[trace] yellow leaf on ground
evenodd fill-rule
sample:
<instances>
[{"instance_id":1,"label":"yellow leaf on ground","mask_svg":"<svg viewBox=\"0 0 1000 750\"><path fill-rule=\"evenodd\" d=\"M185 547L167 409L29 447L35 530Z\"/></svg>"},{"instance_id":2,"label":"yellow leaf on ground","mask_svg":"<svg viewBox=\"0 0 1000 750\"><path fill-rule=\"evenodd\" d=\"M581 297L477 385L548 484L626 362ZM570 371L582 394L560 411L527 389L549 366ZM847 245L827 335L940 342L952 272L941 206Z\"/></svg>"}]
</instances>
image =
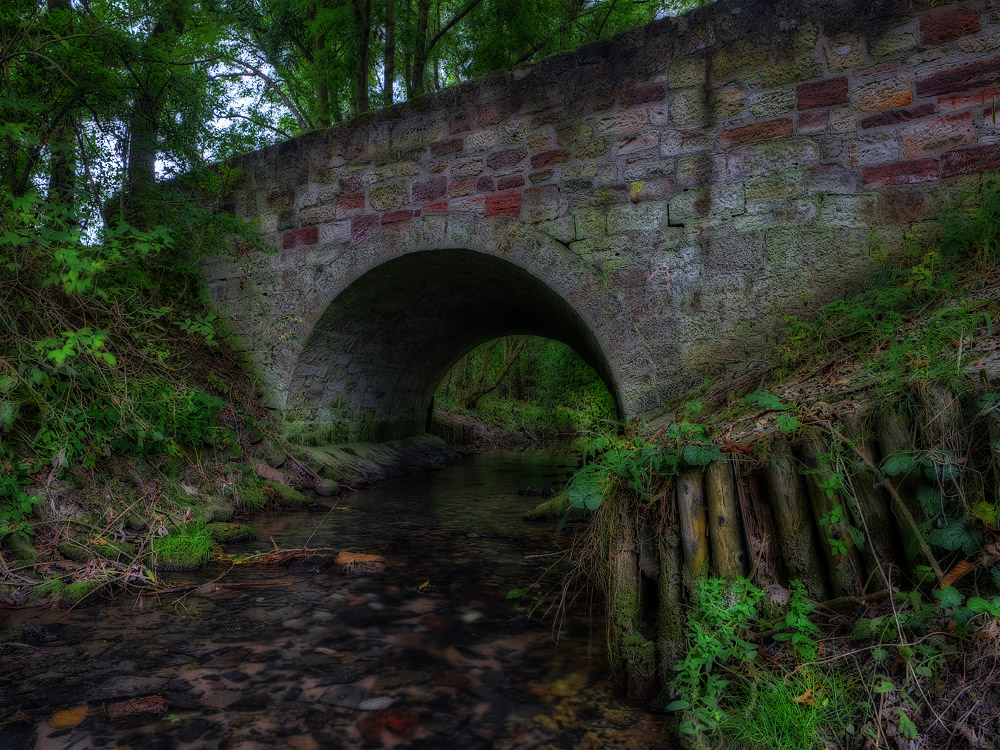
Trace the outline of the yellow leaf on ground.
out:
<instances>
[{"instance_id":1,"label":"yellow leaf on ground","mask_svg":"<svg viewBox=\"0 0 1000 750\"><path fill-rule=\"evenodd\" d=\"M336 559L337 565L345 565L354 562L380 562L384 560L384 556L354 552L344 550L339 552Z\"/></svg>"},{"instance_id":2,"label":"yellow leaf on ground","mask_svg":"<svg viewBox=\"0 0 1000 750\"><path fill-rule=\"evenodd\" d=\"M429 580L425 580L422 584L418 586L418 590L421 590L429 586L430 582Z\"/></svg>"},{"instance_id":3,"label":"yellow leaf on ground","mask_svg":"<svg viewBox=\"0 0 1000 750\"><path fill-rule=\"evenodd\" d=\"M794 699L795 703L813 706L815 705L813 689L809 689Z\"/></svg>"},{"instance_id":4,"label":"yellow leaf on ground","mask_svg":"<svg viewBox=\"0 0 1000 750\"><path fill-rule=\"evenodd\" d=\"M56 729L63 729L76 727L84 721L88 713L88 706L84 705L69 709L58 710L49 718L48 723L51 728Z\"/></svg>"}]
</instances>

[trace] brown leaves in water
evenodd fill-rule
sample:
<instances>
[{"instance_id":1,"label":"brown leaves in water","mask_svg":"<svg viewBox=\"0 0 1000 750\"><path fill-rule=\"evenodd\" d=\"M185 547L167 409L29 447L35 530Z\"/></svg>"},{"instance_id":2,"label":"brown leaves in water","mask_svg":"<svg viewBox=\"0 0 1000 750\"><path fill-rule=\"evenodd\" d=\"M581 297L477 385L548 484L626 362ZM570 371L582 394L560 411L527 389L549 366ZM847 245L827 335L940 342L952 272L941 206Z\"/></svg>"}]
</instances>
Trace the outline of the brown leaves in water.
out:
<instances>
[{"instance_id":1,"label":"brown leaves in water","mask_svg":"<svg viewBox=\"0 0 1000 750\"><path fill-rule=\"evenodd\" d=\"M73 708L58 710L52 714L48 721L49 726L54 729L63 729L74 728L83 722L86 718L88 714L88 706L84 705Z\"/></svg>"}]
</instances>

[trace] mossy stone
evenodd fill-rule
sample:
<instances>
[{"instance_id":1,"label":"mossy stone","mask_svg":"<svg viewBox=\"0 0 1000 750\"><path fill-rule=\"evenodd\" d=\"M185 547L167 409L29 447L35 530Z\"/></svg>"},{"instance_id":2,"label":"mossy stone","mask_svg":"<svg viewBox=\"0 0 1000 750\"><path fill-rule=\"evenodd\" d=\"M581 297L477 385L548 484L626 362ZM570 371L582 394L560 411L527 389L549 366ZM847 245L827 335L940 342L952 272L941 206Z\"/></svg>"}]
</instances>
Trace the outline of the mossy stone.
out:
<instances>
[{"instance_id":1,"label":"mossy stone","mask_svg":"<svg viewBox=\"0 0 1000 750\"><path fill-rule=\"evenodd\" d=\"M299 508L308 504L309 500L304 494L293 488L278 482L268 481L264 484L272 490L275 498L280 506L287 508Z\"/></svg>"},{"instance_id":2,"label":"mossy stone","mask_svg":"<svg viewBox=\"0 0 1000 750\"><path fill-rule=\"evenodd\" d=\"M66 585L62 590L60 603L64 607L71 607L79 603L98 589L101 585L101 581L81 581Z\"/></svg>"},{"instance_id":3,"label":"mossy stone","mask_svg":"<svg viewBox=\"0 0 1000 750\"><path fill-rule=\"evenodd\" d=\"M57 547L58 552L64 557L74 562L85 563L90 559L90 555L88 549L81 544L71 540L69 541L61 542Z\"/></svg>"},{"instance_id":4,"label":"mossy stone","mask_svg":"<svg viewBox=\"0 0 1000 750\"><path fill-rule=\"evenodd\" d=\"M114 542L116 543L98 544L94 544L93 548L96 553L102 557L112 559L117 559L123 557L134 558L136 554L136 549L131 543L125 542Z\"/></svg>"},{"instance_id":5,"label":"mossy stone","mask_svg":"<svg viewBox=\"0 0 1000 750\"><path fill-rule=\"evenodd\" d=\"M586 513L583 509L572 506L566 493L561 492L542 502L534 508L525 512L521 517L526 521L543 521L560 520L568 513L571 520L584 518Z\"/></svg>"},{"instance_id":6,"label":"mossy stone","mask_svg":"<svg viewBox=\"0 0 1000 750\"><path fill-rule=\"evenodd\" d=\"M230 523L213 523L206 525L205 529L209 534L213 540L221 544L254 541L256 537L250 528L242 524Z\"/></svg>"},{"instance_id":7,"label":"mossy stone","mask_svg":"<svg viewBox=\"0 0 1000 750\"><path fill-rule=\"evenodd\" d=\"M25 563L32 564L36 561L36 553L34 548L29 539L18 533L9 533L3 540L3 548L12 552L17 559Z\"/></svg>"},{"instance_id":8,"label":"mossy stone","mask_svg":"<svg viewBox=\"0 0 1000 750\"><path fill-rule=\"evenodd\" d=\"M41 603L49 599L54 599L60 596L67 584L60 578L53 578L34 588L29 595L28 603L33 605Z\"/></svg>"}]
</instances>

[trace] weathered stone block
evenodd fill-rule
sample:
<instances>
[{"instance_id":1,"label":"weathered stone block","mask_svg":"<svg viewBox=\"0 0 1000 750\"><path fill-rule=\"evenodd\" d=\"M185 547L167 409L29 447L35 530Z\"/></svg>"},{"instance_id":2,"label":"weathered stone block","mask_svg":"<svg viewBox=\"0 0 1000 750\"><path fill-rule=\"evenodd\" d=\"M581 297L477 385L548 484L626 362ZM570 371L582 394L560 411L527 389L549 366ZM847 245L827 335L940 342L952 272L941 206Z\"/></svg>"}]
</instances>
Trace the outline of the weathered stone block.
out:
<instances>
[{"instance_id":1,"label":"weathered stone block","mask_svg":"<svg viewBox=\"0 0 1000 750\"><path fill-rule=\"evenodd\" d=\"M902 133L904 155L908 157L922 156L968 144L975 140L975 132L972 120L972 112L967 112L921 121L904 127Z\"/></svg>"},{"instance_id":2,"label":"weathered stone block","mask_svg":"<svg viewBox=\"0 0 1000 750\"><path fill-rule=\"evenodd\" d=\"M934 181L940 179L940 168L937 159L926 158L909 161L863 168L862 173L862 180L865 187L882 187L892 185L916 184Z\"/></svg>"},{"instance_id":3,"label":"weathered stone block","mask_svg":"<svg viewBox=\"0 0 1000 750\"><path fill-rule=\"evenodd\" d=\"M735 75L763 65L767 58L767 49L762 45L749 43L741 40L733 44L723 46L712 55L712 68L713 78L718 81L723 81Z\"/></svg>"},{"instance_id":4,"label":"weathered stone block","mask_svg":"<svg viewBox=\"0 0 1000 750\"><path fill-rule=\"evenodd\" d=\"M673 197L670 202L670 220L672 224L681 224L693 219L707 217L734 216L744 214L746 199L743 185L724 185L685 191Z\"/></svg>"},{"instance_id":5,"label":"weathered stone block","mask_svg":"<svg viewBox=\"0 0 1000 750\"><path fill-rule=\"evenodd\" d=\"M890 162L899 160L901 156L897 139L889 133L877 133L867 135L851 140L848 145L848 156L851 165L869 165Z\"/></svg>"},{"instance_id":6,"label":"weathered stone block","mask_svg":"<svg viewBox=\"0 0 1000 750\"><path fill-rule=\"evenodd\" d=\"M993 144L952 151L944 154L941 159L941 177L951 177L959 175L973 174L1000 169L1000 145Z\"/></svg>"},{"instance_id":7,"label":"weathered stone block","mask_svg":"<svg viewBox=\"0 0 1000 750\"><path fill-rule=\"evenodd\" d=\"M488 151L494 147L496 137L493 131L484 130L471 133L465 137L465 147L468 152L477 153Z\"/></svg>"},{"instance_id":8,"label":"weathered stone block","mask_svg":"<svg viewBox=\"0 0 1000 750\"><path fill-rule=\"evenodd\" d=\"M794 140L790 139L748 146L731 152L727 155L727 170L731 179L739 180L760 175L768 171L787 169L796 166L807 166L816 163L819 159L819 150L814 142L807 140Z\"/></svg>"},{"instance_id":9,"label":"weathered stone block","mask_svg":"<svg viewBox=\"0 0 1000 750\"><path fill-rule=\"evenodd\" d=\"M771 117L794 110L796 103L794 90L790 88L782 89L751 94L749 104L751 114L757 118L764 118Z\"/></svg>"},{"instance_id":10,"label":"weathered stone block","mask_svg":"<svg viewBox=\"0 0 1000 750\"><path fill-rule=\"evenodd\" d=\"M525 189L522 194L521 211L521 218L526 221L533 222L550 221L556 219L564 214L568 208L566 198L561 195L557 185L542 185Z\"/></svg>"},{"instance_id":11,"label":"weathered stone block","mask_svg":"<svg viewBox=\"0 0 1000 750\"><path fill-rule=\"evenodd\" d=\"M371 189L368 196L369 204L375 211L386 211L399 206L407 202L407 187L406 183L400 182L392 184L379 186Z\"/></svg>"},{"instance_id":12,"label":"weathered stone block","mask_svg":"<svg viewBox=\"0 0 1000 750\"><path fill-rule=\"evenodd\" d=\"M918 78L916 84L917 97L922 98L971 90L995 85L1000 75L1000 57L996 57L989 60L981 61L937 71Z\"/></svg>"},{"instance_id":13,"label":"weathered stone block","mask_svg":"<svg viewBox=\"0 0 1000 750\"><path fill-rule=\"evenodd\" d=\"M849 86L847 77L839 77L816 82L800 84L796 89L798 111L833 106L849 102Z\"/></svg>"},{"instance_id":14,"label":"weathered stone block","mask_svg":"<svg viewBox=\"0 0 1000 750\"><path fill-rule=\"evenodd\" d=\"M829 71L833 73L842 73L864 65L864 55L861 43L857 36L853 34L848 34L835 37L827 41L824 45L824 51Z\"/></svg>"},{"instance_id":15,"label":"weathered stone block","mask_svg":"<svg viewBox=\"0 0 1000 750\"><path fill-rule=\"evenodd\" d=\"M828 111L823 111L813 110L800 113L797 118L797 132L804 134L812 134L824 132L829 125L830 115Z\"/></svg>"},{"instance_id":16,"label":"weathered stone block","mask_svg":"<svg viewBox=\"0 0 1000 750\"><path fill-rule=\"evenodd\" d=\"M790 117L740 127L722 132L720 136L720 142L723 147L734 145L740 145L773 139L791 135L792 131L792 121Z\"/></svg>"},{"instance_id":17,"label":"weathered stone block","mask_svg":"<svg viewBox=\"0 0 1000 750\"><path fill-rule=\"evenodd\" d=\"M521 174L516 174L497 178L497 190L504 191L523 186L525 183L525 177Z\"/></svg>"},{"instance_id":18,"label":"weathered stone block","mask_svg":"<svg viewBox=\"0 0 1000 750\"><path fill-rule=\"evenodd\" d=\"M690 88L677 91L671 101L670 111L673 122L679 125L703 124L707 118L706 93L703 88Z\"/></svg>"},{"instance_id":19,"label":"weathered stone block","mask_svg":"<svg viewBox=\"0 0 1000 750\"><path fill-rule=\"evenodd\" d=\"M823 68L819 61L811 56L797 60L782 60L766 67L761 74L761 84L766 87L782 86L817 78L823 75Z\"/></svg>"},{"instance_id":20,"label":"weathered stone block","mask_svg":"<svg viewBox=\"0 0 1000 750\"><path fill-rule=\"evenodd\" d=\"M665 229L668 225L668 203L664 201L650 201L644 203L620 205L609 208L607 213L608 227L608 233L612 235L620 233L641 233Z\"/></svg>"},{"instance_id":21,"label":"weathered stone block","mask_svg":"<svg viewBox=\"0 0 1000 750\"><path fill-rule=\"evenodd\" d=\"M618 142L614 148L615 155L624 155L656 148L659 143L659 133L655 132L645 132L637 135L628 137Z\"/></svg>"},{"instance_id":22,"label":"weathered stone block","mask_svg":"<svg viewBox=\"0 0 1000 750\"><path fill-rule=\"evenodd\" d=\"M666 94L666 90L663 84L647 84L633 88L623 94L620 99L620 105L625 108L653 102L658 102L663 100Z\"/></svg>"},{"instance_id":23,"label":"weathered stone block","mask_svg":"<svg viewBox=\"0 0 1000 750\"><path fill-rule=\"evenodd\" d=\"M442 176L414 182L411 189L412 199L415 202L421 202L432 201L442 197L446 194L447 188L447 178Z\"/></svg>"},{"instance_id":24,"label":"weathered stone block","mask_svg":"<svg viewBox=\"0 0 1000 750\"><path fill-rule=\"evenodd\" d=\"M471 178L467 178L454 181L448 186L448 193L449 197L460 197L472 194L475 190L475 179Z\"/></svg>"},{"instance_id":25,"label":"weathered stone block","mask_svg":"<svg viewBox=\"0 0 1000 750\"><path fill-rule=\"evenodd\" d=\"M991 105L995 102L1000 100L1000 86L990 86L990 87L971 93L955 94L938 98L938 107L941 113L964 110L984 105Z\"/></svg>"},{"instance_id":26,"label":"weathered stone block","mask_svg":"<svg viewBox=\"0 0 1000 750\"><path fill-rule=\"evenodd\" d=\"M648 111L644 109L632 109L601 118L597 122L597 131L602 133L619 134L635 133L641 131L648 122Z\"/></svg>"},{"instance_id":27,"label":"weathered stone block","mask_svg":"<svg viewBox=\"0 0 1000 750\"><path fill-rule=\"evenodd\" d=\"M968 8L947 8L928 12L920 17L920 29L922 37L922 43L926 46L938 45L953 41L961 37L978 32L981 27L979 13Z\"/></svg>"},{"instance_id":28,"label":"weathered stone block","mask_svg":"<svg viewBox=\"0 0 1000 750\"><path fill-rule=\"evenodd\" d=\"M510 216L515 217L519 215L521 207L522 196L520 190L510 190L491 194L486 197L486 216Z\"/></svg>"},{"instance_id":29,"label":"weathered stone block","mask_svg":"<svg viewBox=\"0 0 1000 750\"><path fill-rule=\"evenodd\" d=\"M893 57L897 57L915 49L918 45L915 35L911 33L898 34L882 36L871 43L871 51L873 56L877 58Z\"/></svg>"},{"instance_id":30,"label":"weathered stone block","mask_svg":"<svg viewBox=\"0 0 1000 750\"><path fill-rule=\"evenodd\" d=\"M459 178L479 175L483 171L484 167L482 158L465 158L463 159L457 159L451 162L451 174L453 178Z\"/></svg>"},{"instance_id":31,"label":"weathered stone block","mask_svg":"<svg viewBox=\"0 0 1000 750\"><path fill-rule=\"evenodd\" d=\"M668 76L670 89L677 89L703 85L707 79L707 64L703 57L676 58L671 62Z\"/></svg>"},{"instance_id":32,"label":"weathered stone block","mask_svg":"<svg viewBox=\"0 0 1000 750\"><path fill-rule=\"evenodd\" d=\"M860 85L855 88L853 96L854 107L857 112L871 112L908 106L913 101L910 79L906 76L895 76L890 78L878 80Z\"/></svg>"},{"instance_id":33,"label":"weathered stone block","mask_svg":"<svg viewBox=\"0 0 1000 750\"><path fill-rule=\"evenodd\" d=\"M537 154L532 156L530 162L533 169L542 169L556 164L563 163L569 160L569 154L562 150L552 150Z\"/></svg>"},{"instance_id":34,"label":"weathered stone block","mask_svg":"<svg viewBox=\"0 0 1000 750\"><path fill-rule=\"evenodd\" d=\"M897 125L932 114L935 110L935 105L931 103L925 103L911 108L888 111L861 119L861 127L865 129Z\"/></svg>"},{"instance_id":35,"label":"weathered stone block","mask_svg":"<svg viewBox=\"0 0 1000 750\"><path fill-rule=\"evenodd\" d=\"M528 151L526 146L520 146L520 147L493 152L486 157L486 166L492 169L499 169L508 168L514 166L527 157Z\"/></svg>"},{"instance_id":36,"label":"weathered stone block","mask_svg":"<svg viewBox=\"0 0 1000 750\"><path fill-rule=\"evenodd\" d=\"M317 243L319 239L319 231L317 226L311 226L285 232L282 236L282 242L281 246L283 250L293 249L298 247L312 245Z\"/></svg>"}]
</instances>

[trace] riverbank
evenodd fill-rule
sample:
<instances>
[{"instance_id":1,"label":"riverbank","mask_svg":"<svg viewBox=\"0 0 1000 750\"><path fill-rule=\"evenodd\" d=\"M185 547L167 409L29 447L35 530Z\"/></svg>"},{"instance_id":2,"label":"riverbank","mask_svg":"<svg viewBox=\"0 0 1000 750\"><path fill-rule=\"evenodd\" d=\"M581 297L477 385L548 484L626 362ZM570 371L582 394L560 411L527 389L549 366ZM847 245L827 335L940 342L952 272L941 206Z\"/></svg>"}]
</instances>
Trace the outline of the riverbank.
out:
<instances>
[{"instance_id":1,"label":"riverbank","mask_svg":"<svg viewBox=\"0 0 1000 750\"><path fill-rule=\"evenodd\" d=\"M197 570L221 554L222 548L254 537L248 523L259 513L274 509L298 509L325 502L343 492L416 471L439 468L458 455L440 439L429 435L377 444L351 444L315 447L296 446L260 432L224 455L211 450L177 459L118 460L105 463L102 472L58 479L52 471L23 488L26 495L37 499L31 506L32 517L0 538L0 602L10 607L54 603L65 609L118 591L155 590L160 587L160 573Z\"/></svg>"}]
</instances>

